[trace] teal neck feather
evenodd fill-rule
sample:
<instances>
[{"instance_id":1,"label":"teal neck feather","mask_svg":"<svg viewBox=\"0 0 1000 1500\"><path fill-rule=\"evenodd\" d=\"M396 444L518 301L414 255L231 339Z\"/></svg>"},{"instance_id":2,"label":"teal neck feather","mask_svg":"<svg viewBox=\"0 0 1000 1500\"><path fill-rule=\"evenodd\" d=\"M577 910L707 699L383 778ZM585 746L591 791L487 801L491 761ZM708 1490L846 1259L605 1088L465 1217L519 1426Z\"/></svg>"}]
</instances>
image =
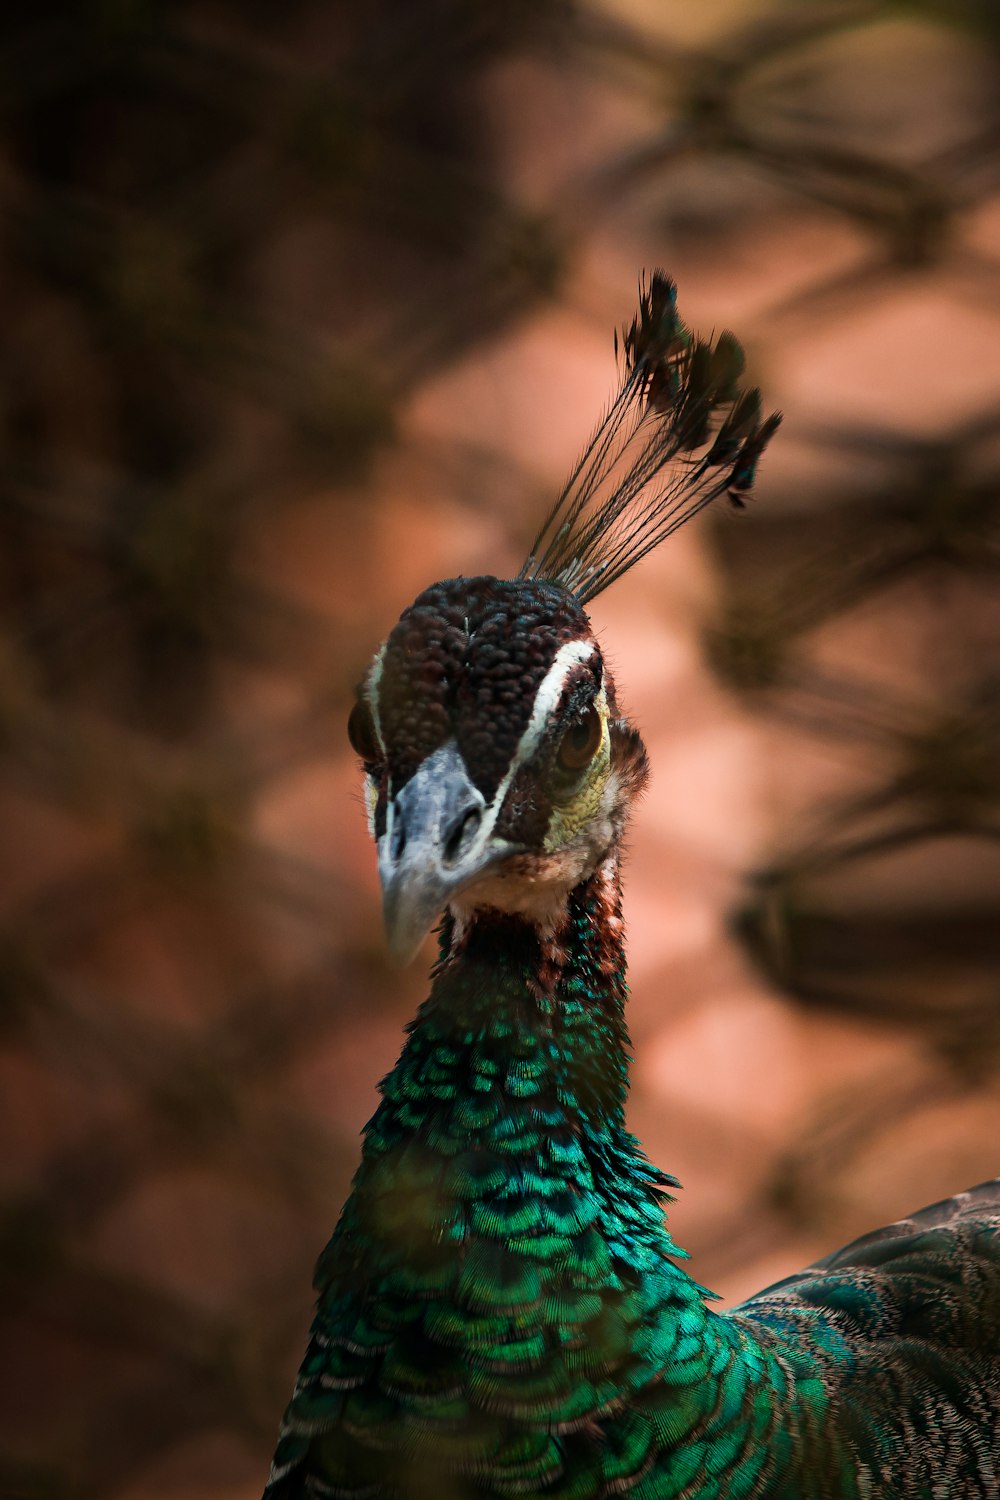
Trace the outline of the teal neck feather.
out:
<instances>
[{"instance_id":1,"label":"teal neck feather","mask_svg":"<svg viewBox=\"0 0 1000 1500\"><path fill-rule=\"evenodd\" d=\"M704 1293L680 1267L662 1213L673 1180L652 1167L624 1123L628 1063L622 930L616 869L610 863L570 895L565 929L545 940L517 918L480 918L462 935L448 924L430 996L419 1012L397 1065L381 1085L383 1100L366 1129L363 1159L338 1228L318 1267L319 1312L296 1400L298 1441L317 1444L333 1485L439 1496L514 1492L591 1494L568 1483L572 1474L599 1474L605 1487L620 1488L647 1472L656 1497L685 1493L727 1400L747 1416L740 1429L751 1444L770 1429L775 1389L789 1384L778 1357L752 1343L737 1321L709 1314Z\"/></svg>"}]
</instances>

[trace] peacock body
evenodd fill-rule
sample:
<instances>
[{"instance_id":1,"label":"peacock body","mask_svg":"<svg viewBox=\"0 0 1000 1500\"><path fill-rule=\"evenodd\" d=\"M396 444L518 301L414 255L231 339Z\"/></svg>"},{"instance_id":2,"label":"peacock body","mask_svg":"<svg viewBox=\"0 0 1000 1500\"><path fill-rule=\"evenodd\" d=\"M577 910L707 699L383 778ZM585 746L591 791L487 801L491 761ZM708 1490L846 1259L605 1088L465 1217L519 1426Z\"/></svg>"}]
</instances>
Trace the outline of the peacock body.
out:
<instances>
[{"instance_id":1,"label":"peacock body","mask_svg":"<svg viewBox=\"0 0 1000 1500\"><path fill-rule=\"evenodd\" d=\"M583 605L691 513L720 494L743 495L777 419L761 420L758 393L739 390L740 347L726 334L713 346L691 339L676 315L672 283L656 275L625 338L625 381L517 579L463 578L438 583L417 597L378 652L351 716L350 735L363 763L391 947L407 959L443 911L433 983L368 1127L352 1192L317 1270L318 1311L267 1484L266 1500L391 1497L407 1500L627 1496L634 1500L778 1497L916 1500L1000 1497L1000 1182L989 1183L868 1236L723 1315L682 1266L663 1217L675 1180L651 1165L624 1123L629 1048L619 866L623 827L648 773L640 735L624 716Z\"/></svg>"}]
</instances>

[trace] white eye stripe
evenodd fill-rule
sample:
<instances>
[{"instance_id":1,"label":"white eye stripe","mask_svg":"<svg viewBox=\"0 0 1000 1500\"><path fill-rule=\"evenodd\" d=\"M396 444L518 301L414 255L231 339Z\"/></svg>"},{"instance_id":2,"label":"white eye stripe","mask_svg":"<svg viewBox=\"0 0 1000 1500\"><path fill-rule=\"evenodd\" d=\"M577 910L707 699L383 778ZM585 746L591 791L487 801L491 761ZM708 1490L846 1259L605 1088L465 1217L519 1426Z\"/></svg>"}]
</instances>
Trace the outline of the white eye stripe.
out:
<instances>
[{"instance_id":1,"label":"white eye stripe","mask_svg":"<svg viewBox=\"0 0 1000 1500\"><path fill-rule=\"evenodd\" d=\"M374 728L379 745L384 755L385 747L379 710L379 688L383 672L387 642L383 642L372 663L366 683L366 694Z\"/></svg>"},{"instance_id":2,"label":"white eye stripe","mask_svg":"<svg viewBox=\"0 0 1000 1500\"><path fill-rule=\"evenodd\" d=\"M557 652L551 666L537 689L529 722L519 741L512 763L501 789L505 791L515 772L535 754L545 734L549 720L575 668L590 659L596 653L596 642L576 639L565 643Z\"/></svg>"},{"instance_id":3,"label":"white eye stripe","mask_svg":"<svg viewBox=\"0 0 1000 1500\"><path fill-rule=\"evenodd\" d=\"M482 848L491 837L511 784L520 768L530 760L537 750L547 729L549 720L574 669L592 657L596 650L596 642L576 639L565 643L557 652L553 662L536 692L529 722L521 737L509 767L484 813L475 843L476 850Z\"/></svg>"},{"instance_id":4,"label":"white eye stripe","mask_svg":"<svg viewBox=\"0 0 1000 1500\"><path fill-rule=\"evenodd\" d=\"M384 757L386 753L379 710L379 688L382 676L387 645L387 641L382 643L373 661L365 683L365 693L377 742ZM378 788L374 779L366 772L365 781L365 804L370 836L376 840L376 811L378 800ZM392 807L391 800L386 810L387 830L391 832Z\"/></svg>"}]
</instances>

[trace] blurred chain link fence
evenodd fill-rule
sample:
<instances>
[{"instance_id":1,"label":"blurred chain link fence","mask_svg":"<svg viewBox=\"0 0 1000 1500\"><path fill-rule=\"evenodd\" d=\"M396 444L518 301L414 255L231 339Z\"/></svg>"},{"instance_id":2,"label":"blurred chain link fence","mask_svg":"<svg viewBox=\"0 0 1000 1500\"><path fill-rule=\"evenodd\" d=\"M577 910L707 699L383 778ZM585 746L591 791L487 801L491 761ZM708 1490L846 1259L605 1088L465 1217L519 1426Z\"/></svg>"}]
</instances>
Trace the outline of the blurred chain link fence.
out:
<instances>
[{"instance_id":1,"label":"blurred chain link fence","mask_svg":"<svg viewBox=\"0 0 1000 1500\"><path fill-rule=\"evenodd\" d=\"M354 1167L357 1132L422 982L386 972L361 816L323 823L355 787L342 721L366 656L414 588L442 573L516 565L548 484L483 422L460 442L436 441L411 413L478 358L541 330L572 380L573 346L560 353L551 310L567 309L609 341L643 263L676 273L688 321L730 317L789 419L749 520L710 529L722 589L704 629L704 657L770 747L780 791L732 922L765 987L788 1013L843 1017L851 1047L890 1033L919 1049L920 1066L899 1070L896 1051L873 1085L817 1095L766 1164L757 1196L770 1236L792 1242L823 1218L816 1200L918 1115L953 1110L941 1149L987 1172L1000 1134L998 544L1000 425L1000 14L992 4L644 5L641 0L483 7L465 0L180 4L33 5L2 25L2 422L0 772L4 856L0 870L0 1324L5 1342L0 1494L22 1497L254 1496L304 1337L310 1271ZM577 412L580 441L598 412Z\"/></svg>"}]
</instances>

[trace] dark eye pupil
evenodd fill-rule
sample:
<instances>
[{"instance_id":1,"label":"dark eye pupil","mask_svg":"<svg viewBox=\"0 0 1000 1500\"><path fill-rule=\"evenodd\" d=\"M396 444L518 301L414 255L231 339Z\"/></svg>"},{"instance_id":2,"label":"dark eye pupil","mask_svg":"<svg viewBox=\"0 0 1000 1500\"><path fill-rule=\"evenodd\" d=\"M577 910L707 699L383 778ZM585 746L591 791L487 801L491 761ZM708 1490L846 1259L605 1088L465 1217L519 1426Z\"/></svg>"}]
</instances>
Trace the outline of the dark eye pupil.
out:
<instances>
[{"instance_id":1,"label":"dark eye pupil","mask_svg":"<svg viewBox=\"0 0 1000 1500\"><path fill-rule=\"evenodd\" d=\"M351 746L364 762L373 763L379 759L379 750L373 722L367 705L360 700L353 706L348 719L347 731Z\"/></svg>"}]
</instances>

